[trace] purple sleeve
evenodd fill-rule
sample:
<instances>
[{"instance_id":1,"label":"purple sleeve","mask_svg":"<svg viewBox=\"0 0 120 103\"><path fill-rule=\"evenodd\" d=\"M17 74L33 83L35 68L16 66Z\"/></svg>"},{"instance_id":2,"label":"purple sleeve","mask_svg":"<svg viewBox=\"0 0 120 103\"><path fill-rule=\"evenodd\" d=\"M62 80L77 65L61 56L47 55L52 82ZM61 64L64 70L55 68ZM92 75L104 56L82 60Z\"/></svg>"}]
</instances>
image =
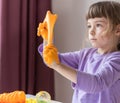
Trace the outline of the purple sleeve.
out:
<instances>
[{"instance_id":1,"label":"purple sleeve","mask_svg":"<svg viewBox=\"0 0 120 103\"><path fill-rule=\"evenodd\" d=\"M89 54L89 50L90 52L91 48L85 48L83 49L82 49L79 51L72 52L64 53L59 54L59 58L61 62L62 63L76 69L80 69L78 70L83 71L84 67L83 69L82 64L84 64L84 61L85 63Z\"/></svg>"},{"instance_id":2,"label":"purple sleeve","mask_svg":"<svg viewBox=\"0 0 120 103\"><path fill-rule=\"evenodd\" d=\"M79 65L78 61L79 63L79 52L72 52L74 53L70 52L68 53L58 53L60 62L69 66L70 66L74 68L78 68L78 63ZM41 56L42 56L43 48L43 44L40 44L38 48L38 51Z\"/></svg>"},{"instance_id":3,"label":"purple sleeve","mask_svg":"<svg viewBox=\"0 0 120 103\"><path fill-rule=\"evenodd\" d=\"M120 81L120 53L119 55L115 56L117 55L114 55L107 59L105 63L102 65L101 65L100 69L101 67L101 71L95 74L86 73L84 72L78 71L77 78L77 82L75 85L73 82L73 87L84 91L90 93L96 93L104 90L112 86L116 83L118 83L115 81ZM120 86L120 82L118 85Z\"/></svg>"},{"instance_id":4,"label":"purple sleeve","mask_svg":"<svg viewBox=\"0 0 120 103\"><path fill-rule=\"evenodd\" d=\"M82 51L71 52L65 53L58 53L60 62L73 68L78 69L79 60L82 58L82 54L84 50L80 50ZM38 48L38 51L42 57L43 48L43 44L40 44Z\"/></svg>"},{"instance_id":5,"label":"purple sleeve","mask_svg":"<svg viewBox=\"0 0 120 103\"><path fill-rule=\"evenodd\" d=\"M61 63L76 69L78 69L78 68L80 57L81 52L79 51L75 51L77 52L73 52L63 53L59 54L59 58Z\"/></svg>"},{"instance_id":6,"label":"purple sleeve","mask_svg":"<svg viewBox=\"0 0 120 103\"><path fill-rule=\"evenodd\" d=\"M59 55L59 58L60 62L67 65L77 69L78 67L79 61L80 57L79 59L80 53L80 51L75 52L63 53L61 53L57 54ZM43 48L43 44L40 44L38 48L38 51L42 57Z\"/></svg>"},{"instance_id":7,"label":"purple sleeve","mask_svg":"<svg viewBox=\"0 0 120 103\"><path fill-rule=\"evenodd\" d=\"M38 50L38 51L42 57L43 47L43 43L39 45Z\"/></svg>"}]
</instances>

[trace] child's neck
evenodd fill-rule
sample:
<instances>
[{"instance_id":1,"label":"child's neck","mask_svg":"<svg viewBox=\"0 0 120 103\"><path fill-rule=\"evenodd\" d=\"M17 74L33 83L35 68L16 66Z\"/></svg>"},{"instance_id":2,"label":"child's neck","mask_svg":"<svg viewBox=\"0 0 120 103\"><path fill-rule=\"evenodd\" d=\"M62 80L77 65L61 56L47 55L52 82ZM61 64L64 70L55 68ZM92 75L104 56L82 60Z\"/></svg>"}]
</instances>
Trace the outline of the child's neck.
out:
<instances>
[{"instance_id":1,"label":"child's neck","mask_svg":"<svg viewBox=\"0 0 120 103\"><path fill-rule=\"evenodd\" d=\"M98 48L97 52L100 54L104 54L113 52L118 51L117 47L113 47L115 48L109 48L101 49L103 48Z\"/></svg>"}]
</instances>

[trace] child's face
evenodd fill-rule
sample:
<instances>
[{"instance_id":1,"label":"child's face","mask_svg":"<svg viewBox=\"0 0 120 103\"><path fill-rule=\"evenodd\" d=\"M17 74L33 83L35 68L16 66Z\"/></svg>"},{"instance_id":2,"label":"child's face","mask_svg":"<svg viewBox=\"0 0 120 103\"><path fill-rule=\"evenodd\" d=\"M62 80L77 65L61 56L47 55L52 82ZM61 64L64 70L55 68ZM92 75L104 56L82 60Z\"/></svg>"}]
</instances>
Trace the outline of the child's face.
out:
<instances>
[{"instance_id":1,"label":"child's face","mask_svg":"<svg viewBox=\"0 0 120 103\"><path fill-rule=\"evenodd\" d=\"M110 48L110 45L114 44L113 43L113 41L111 40L113 40L111 35L113 35L109 33L111 32L106 32L108 28L109 22L106 18L102 17L103 18L92 18L88 19L88 24L87 22L88 28L88 37L93 47L98 48L105 49L106 48ZM108 35L110 36L107 36Z\"/></svg>"}]
</instances>

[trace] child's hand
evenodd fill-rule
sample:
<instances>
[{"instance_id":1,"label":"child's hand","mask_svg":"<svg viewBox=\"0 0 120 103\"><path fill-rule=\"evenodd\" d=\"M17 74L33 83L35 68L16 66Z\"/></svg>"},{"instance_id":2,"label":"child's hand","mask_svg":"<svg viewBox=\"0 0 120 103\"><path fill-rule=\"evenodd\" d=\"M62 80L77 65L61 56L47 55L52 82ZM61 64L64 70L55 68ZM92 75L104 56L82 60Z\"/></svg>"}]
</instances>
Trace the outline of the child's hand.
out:
<instances>
[{"instance_id":1,"label":"child's hand","mask_svg":"<svg viewBox=\"0 0 120 103\"><path fill-rule=\"evenodd\" d=\"M47 41L48 39L48 33L47 22L42 22L44 23L40 23L37 30L37 34L38 36L42 36L43 39Z\"/></svg>"},{"instance_id":2,"label":"child's hand","mask_svg":"<svg viewBox=\"0 0 120 103\"><path fill-rule=\"evenodd\" d=\"M46 45L43 51L43 57L44 61L47 65L51 67L52 64L54 63L59 64L60 63L59 60L57 48L52 44L48 44L47 47Z\"/></svg>"}]
</instances>

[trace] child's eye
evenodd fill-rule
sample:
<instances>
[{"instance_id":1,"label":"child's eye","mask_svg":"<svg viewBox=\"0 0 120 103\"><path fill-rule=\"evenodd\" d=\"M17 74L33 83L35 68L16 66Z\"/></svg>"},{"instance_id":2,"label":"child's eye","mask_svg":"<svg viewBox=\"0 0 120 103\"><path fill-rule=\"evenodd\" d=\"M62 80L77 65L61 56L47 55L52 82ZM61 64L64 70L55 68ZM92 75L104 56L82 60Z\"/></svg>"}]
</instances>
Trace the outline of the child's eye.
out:
<instances>
[{"instance_id":1,"label":"child's eye","mask_svg":"<svg viewBox=\"0 0 120 103\"><path fill-rule=\"evenodd\" d=\"M97 27L102 27L102 25L100 24L96 24Z\"/></svg>"},{"instance_id":2,"label":"child's eye","mask_svg":"<svg viewBox=\"0 0 120 103\"><path fill-rule=\"evenodd\" d=\"M91 28L91 25L87 25L87 28Z\"/></svg>"}]
</instances>

